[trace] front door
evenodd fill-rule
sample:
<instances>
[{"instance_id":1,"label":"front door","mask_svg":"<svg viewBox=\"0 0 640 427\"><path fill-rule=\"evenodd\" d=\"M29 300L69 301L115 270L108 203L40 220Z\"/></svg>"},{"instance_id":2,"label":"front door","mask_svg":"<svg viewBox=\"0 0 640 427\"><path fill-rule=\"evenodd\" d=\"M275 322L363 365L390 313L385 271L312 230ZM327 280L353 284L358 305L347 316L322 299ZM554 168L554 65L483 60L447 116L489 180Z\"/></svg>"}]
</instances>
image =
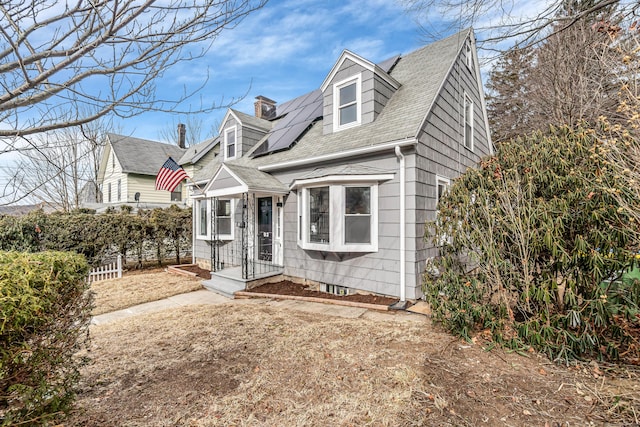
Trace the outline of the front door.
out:
<instances>
[{"instance_id":1,"label":"front door","mask_svg":"<svg viewBox=\"0 0 640 427\"><path fill-rule=\"evenodd\" d=\"M257 199L258 205L257 219L258 225L258 259L264 261L272 262L273 246L273 234L272 211L272 197L263 197Z\"/></svg>"}]
</instances>

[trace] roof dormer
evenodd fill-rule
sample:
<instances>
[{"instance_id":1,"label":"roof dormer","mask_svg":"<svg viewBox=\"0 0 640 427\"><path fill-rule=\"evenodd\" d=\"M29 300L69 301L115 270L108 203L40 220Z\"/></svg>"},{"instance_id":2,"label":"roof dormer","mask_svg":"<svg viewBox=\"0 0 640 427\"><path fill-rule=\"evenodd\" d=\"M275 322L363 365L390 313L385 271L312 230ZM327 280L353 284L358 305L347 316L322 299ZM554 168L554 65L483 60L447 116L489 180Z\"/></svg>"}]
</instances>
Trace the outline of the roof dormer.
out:
<instances>
[{"instance_id":1,"label":"roof dormer","mask_svg":"<svg viewBox=\"0 0 640 427\"><path fill-rule=\"evenodd\" d=\"M320 87L323 97L323 133L326 134L340 131L364 124L373 122L396 90L400 87L400 83L388 74L387 70L345 49ZM397 58L392 62L395 64Z\"/></svg>"},{"instance_id":2,"label":"roof dormer","mask_svg":"<svg viewBox=\"0 0 640 427\"><path fill-rule=\"evenodd\" d=\"M246 153L261 139L271 130L272 125L269 121L240 112L229 108L226 114L219 129L222 158L222 161L227 161L242 157Z\"/></svg>"}]
</instances>

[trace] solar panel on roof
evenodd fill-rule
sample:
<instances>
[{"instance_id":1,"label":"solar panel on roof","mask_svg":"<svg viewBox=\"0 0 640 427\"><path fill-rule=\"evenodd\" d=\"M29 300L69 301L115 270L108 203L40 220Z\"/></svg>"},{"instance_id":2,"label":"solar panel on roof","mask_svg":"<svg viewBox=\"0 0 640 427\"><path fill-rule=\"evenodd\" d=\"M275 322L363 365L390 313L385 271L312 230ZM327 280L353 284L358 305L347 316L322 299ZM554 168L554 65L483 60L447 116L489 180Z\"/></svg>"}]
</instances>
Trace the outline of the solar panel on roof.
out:
<instances>
[{"instance_id":1,"label":"solar panel on roof","mask_svg":"<svg viewBox=\"0 0 640 427\"><path fill-rule=\"evenodd\" d=\"M268 133L266 139L261 146L256 149L253 154L254 157L290 148L291 146L314 121L322 116L322 92L318 89L306 94L285 103L277 107L277 116L282 118L275 124L273 129Z\"/></svg>"}]
</instances>

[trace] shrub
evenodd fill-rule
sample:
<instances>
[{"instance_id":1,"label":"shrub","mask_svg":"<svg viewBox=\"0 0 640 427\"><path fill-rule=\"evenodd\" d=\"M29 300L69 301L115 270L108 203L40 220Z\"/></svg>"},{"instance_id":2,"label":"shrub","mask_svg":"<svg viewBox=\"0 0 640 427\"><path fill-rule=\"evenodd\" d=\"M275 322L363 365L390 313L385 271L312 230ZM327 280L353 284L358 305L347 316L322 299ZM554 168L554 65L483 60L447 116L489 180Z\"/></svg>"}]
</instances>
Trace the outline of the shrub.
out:
<instances>
[{"instance_id":1,"label":"shrub","mask_svg":"<svg viewBox=\"0 0 640 427\"><path fill-rule=\"evenodd\" d=\"M69 253L54 252L34 253L0 252L0 391L0 423L4 425L21 424L40 425L58 417L69 409L74 397L74 390L81 361L74 357L88 331L92 299L85 281L88 273L88 266L83 256Z\"/></svg>"},{"instance_id":2,"label":"shrub","mask_svg":"<svg viewBox=\"0 0 640 427\"><path fill-rule=\"evenodd\" d=\"M585 357L634 360L640 356L640 283L636 280L622 280L620 274L631 267L638 244L633 217L619 205L617 197L621 195L619 178L609 170L600 153L604 145L591 130L554 129L550 137L538 134L502 144L495 156L484 159L478 168L469 170L455 181L447 195L441 199L437 221L428 224L429 233L437 243L444 243L433 270L439 272L425 276L425 294L433 306L434 316L452 331L467 338L474 332L484 330L486 335L513 348L531 346L553 358L566 360Z\"/></svg>"}]
</instances>

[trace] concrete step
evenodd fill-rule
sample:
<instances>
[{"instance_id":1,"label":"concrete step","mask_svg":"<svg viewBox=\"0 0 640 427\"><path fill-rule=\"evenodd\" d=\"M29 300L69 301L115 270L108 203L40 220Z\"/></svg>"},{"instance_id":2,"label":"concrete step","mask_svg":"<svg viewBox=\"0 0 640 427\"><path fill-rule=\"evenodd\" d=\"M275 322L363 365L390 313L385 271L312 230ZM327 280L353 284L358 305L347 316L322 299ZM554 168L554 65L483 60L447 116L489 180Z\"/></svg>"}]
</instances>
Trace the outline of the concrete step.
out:
<instances>
[{"instance_id":1,"label":"concrete step","mask_svg":"<svg viewBox=\"0 0 640 427\"><path fill-rule=\"evenodd\" d=\"M235 279L227 277L218 276L213 273L211 279L203 281L202 284L208 289L219 294L224 296L228 298L234 298L234 293L238 291L246 290L246 281L239 279Z\"/></svg>"}]
</instances>

